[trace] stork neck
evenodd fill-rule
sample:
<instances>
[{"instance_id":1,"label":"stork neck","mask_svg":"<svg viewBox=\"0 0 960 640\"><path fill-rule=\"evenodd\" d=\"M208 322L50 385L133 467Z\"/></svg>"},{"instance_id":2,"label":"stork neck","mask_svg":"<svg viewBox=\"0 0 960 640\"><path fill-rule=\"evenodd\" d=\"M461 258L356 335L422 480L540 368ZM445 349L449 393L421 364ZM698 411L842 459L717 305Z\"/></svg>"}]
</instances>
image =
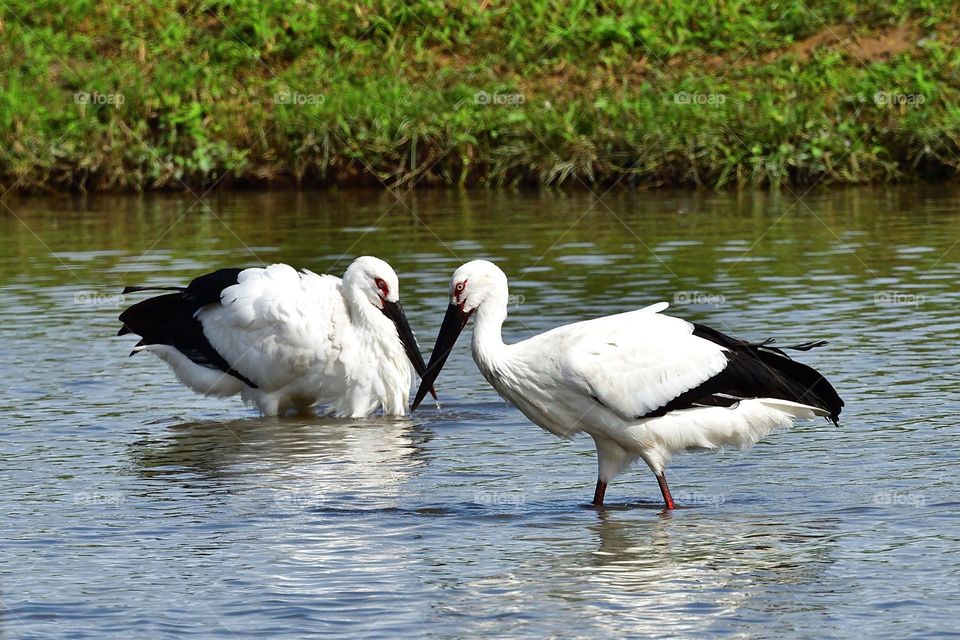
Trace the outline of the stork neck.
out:
<instances>
[{"instance_id":1,"label":"stork neck","mask_svg":"<svg viewBox=\"0 0 960 640\"><path fill-rule=\"evenodd\" d=\"M389 322L377 308L371 302L368 297L359 287L353 286L344 286L344 296L349 315L352 322L356 327L364 329L370 329L382 325L384 321Z\"/></svg>"},{"instance_id":2,"label":"stork neck","mask_svg":"<svg viewBox=\"0 0 960 640\"><path fill-rule=\"evenodd\" d=\"M505 345L502 339L502 327L507 315L507 293L503 291L502 295L496 294L487 299L477 308L473 336L472 346L474 358L481 367L485 365L493 365L502 354Z\"/></svg>"}]
</instances>

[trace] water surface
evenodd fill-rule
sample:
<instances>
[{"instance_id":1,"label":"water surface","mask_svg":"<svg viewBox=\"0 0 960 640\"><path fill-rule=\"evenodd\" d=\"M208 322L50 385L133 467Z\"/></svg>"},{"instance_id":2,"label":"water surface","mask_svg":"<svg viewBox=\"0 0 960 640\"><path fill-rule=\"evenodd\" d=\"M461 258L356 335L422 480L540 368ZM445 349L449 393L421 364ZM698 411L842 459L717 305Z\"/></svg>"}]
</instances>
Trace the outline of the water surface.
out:
<instances>
[{"instance_id":1,"label":"water surface","mask_svg":"<svg viewBox=\"0 0 960 640\"><path fill-rule=\"evenodd\" d=\"M4 529L0 559L0 628L7 637L300 637L309 632L365 637L516 635L602 637L632 635L788 637L925 637L957 631L960 563L956 440L960 191L911 187L788 194L663 192L555 193L417 192L401 200L380 191L187 195L12 199L0 211L0 364L6 389L0 400L0 475ZM403 303L427 351L442 318L448 277L459 263L481 257L497 261L510 277L513 295L505 337L516 340L569 321L669 300L673 313L750 339L829 340L829 347L799 356L828 375L847 402L839 430L823 422L805 423L761 441L751 452L678 455L668 473L680 510L663 513L655 479L644 466L627 471L608 489L608 509L588 508L597 469L591 440L557 440L503 404L479 375L462 340L437 384L444 403L403 419L262 419L238 401L201 398L180 387L159 359L127 356L134 339L114 337L125 283L179 284L214 268L284 262L338 274L361 253L381 256L400 273Z\"/></svg>"}]
</instances>

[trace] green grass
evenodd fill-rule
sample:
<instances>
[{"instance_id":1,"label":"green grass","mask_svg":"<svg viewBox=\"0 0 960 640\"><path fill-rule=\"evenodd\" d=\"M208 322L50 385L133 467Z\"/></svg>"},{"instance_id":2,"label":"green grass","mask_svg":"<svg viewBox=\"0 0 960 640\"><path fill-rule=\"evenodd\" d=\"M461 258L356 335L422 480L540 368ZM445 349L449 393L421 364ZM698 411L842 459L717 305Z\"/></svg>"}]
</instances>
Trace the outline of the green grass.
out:
<instances>
[{"instance_id":1,"label":"green grass","mask_svg":"<svg viewBox=\"0 0 960 640\"><path fill-rule=\"evenodd\" d=\"M0 184L4 190L202 188L227 184L483 184L779 185L953 178L960 166L960 8L941 0L782 2L571 2L389 1L173 1L4 0L0 9ZM477 104L477 93L502 96L503 104ZM79 94L100 103L77 104Z\"/></svg>"}]
</instances>

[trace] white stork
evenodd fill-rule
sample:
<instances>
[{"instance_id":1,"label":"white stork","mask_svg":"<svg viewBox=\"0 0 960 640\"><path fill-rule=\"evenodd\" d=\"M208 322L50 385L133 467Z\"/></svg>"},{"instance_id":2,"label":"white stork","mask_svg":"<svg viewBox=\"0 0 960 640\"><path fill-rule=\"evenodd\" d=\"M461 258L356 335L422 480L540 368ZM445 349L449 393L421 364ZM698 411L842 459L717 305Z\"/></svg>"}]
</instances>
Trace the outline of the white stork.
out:
<instances>
[{"instance_id":1,"label":"white stork","mask_svg":"<svg viewBox=\"0 0 960 640\"><path fill-rule=\"evenodd\" d=\"M118 335L133 333L142 337L130 355L146 350L165 361L184 385L202 395L225 397L239 394L245 402L254 403L264 415L273 416L292 410L304 412L325 404L334 416L362 417L381 409L387 415L404 415L408 403L413 368L421 375L426 367L399 300L399 280L390 265L375 257L359 257L346 269L343 279L277 264L265 268L223 269L196 278L186 287L126 287L122 293L145 291L174 291L134 304L118 317L123 324Z\"/></svg>"},{"instance_id":2,"label":"white stork","mask_svg":"<svg viewBox=\"0 0 960 640\"><path fill-rule=\"evenodd\" d=\"M472 345L473 357L480 371L497 392L539 426L565 439L584 431L596 442L599 472L593 504L602 506L607 483L639 457L655 472L667 510L675 507L663 470L674 453L692 449L716 449L725 446L747 447L798 418L826 417L837 423L843 402L829 382L813 369L791 359L768 342L756 344L731 337L710 328L661 314L669 306L663 302L643 309L562 326L514 344L504 344L500 333L507 314L508 286L505 274L491 262L480 260L465 263L452 275L450 303L411 410L415 410L438 376L456 340L471 317L476 314ZM789 348L806 350L826 343L814 342Z\"/></svg>"}]
</instances>

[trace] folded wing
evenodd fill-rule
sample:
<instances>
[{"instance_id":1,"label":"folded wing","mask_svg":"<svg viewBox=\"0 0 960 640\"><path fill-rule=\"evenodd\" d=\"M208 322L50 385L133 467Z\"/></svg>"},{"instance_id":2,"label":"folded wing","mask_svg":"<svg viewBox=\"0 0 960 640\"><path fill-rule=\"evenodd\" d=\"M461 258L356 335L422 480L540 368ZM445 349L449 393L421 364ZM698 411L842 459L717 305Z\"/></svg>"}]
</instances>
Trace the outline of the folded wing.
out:
<instances>
[{"instance_id":1,"label":"folded wing","mask_svg":"<svg viewBox=\"0 0 960 640\"><path fill-rule=\"evenodd\" d=\"M580 392L587 394L626 420L632 420L646 415L664 406L683 393L698 386L724 369L728 361L723 347L693 335L693 325L685 321L658 313L668 305L662 303L645 309L583 322L569 327L571 333L564 363L567 377Z\"/></svg>"},{"instance_id":2,"label":"folded wing","mask_svg":"<svg viewBox=\"0 0 960 640\"><path fill-rule=\"evenodd\" d=\"M564 366L576 389L589 395L625 420L659 417L669 412L701 406L730 406L749 398L770 398L805 405L837 422L843 403L830 383L814 369L791 359L781 350L764 343L752 343L728 336L711 328L659 314L668 305L661 303L645 309L572 325ZM818 342L792 347L803 351L822 344Z\"/></svg>"},{"instance_id":3,"label":"folded wing","mask_svg":"<svg viewBox=\"0 0 960 640\"><path fill-rule=\"evenodd\" d=\"M308 271L299 272L286 265L278 264L262 269L248 269L239 275L237 283L222 290L218 303L201 308L197 316L210 343L233 367L267 388L277 388L308 372L323 372L325 368L334 367L343 349L342 341L349 338L352 332L339 330L348 323L347 311L340 290L340 279L332 276L314 274Z\"/></svg>"}]
</instances>

